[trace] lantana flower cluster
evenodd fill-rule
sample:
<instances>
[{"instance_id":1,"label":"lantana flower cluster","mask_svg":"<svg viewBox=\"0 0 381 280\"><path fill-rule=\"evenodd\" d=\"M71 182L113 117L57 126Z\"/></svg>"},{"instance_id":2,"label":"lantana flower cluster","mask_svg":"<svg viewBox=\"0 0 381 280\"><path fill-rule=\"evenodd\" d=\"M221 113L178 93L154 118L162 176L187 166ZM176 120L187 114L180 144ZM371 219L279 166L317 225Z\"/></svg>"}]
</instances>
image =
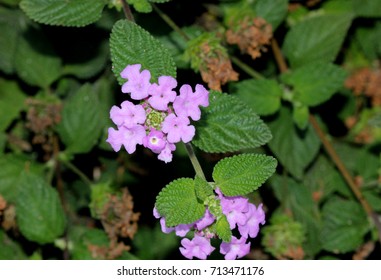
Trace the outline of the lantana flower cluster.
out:
<instances>
[{"instance_id":1,"label":"lantana flower cluster","mask_svg":"<svg viewBox=\"0 0 381 280\"><path fill-rule=\"evenodd\" d=\"M187 84L182 85L179 90L179 96L174 89L177 87L177 80L170 76L160 76L157 83L150 83L151 75L149 70L140 71L142 65L139 64L129 65L120 73L121 77L128 80L122 86L122 93L130 93L131 99L140 101L139 105L129 101L122 102L120 107L114 106L111 108L110 115L111 120L117 125L117 129L109 128L107 141L117 153L123 146L129 154L135 153L137 145L142 145L158 155L158 159L167 163L172 160L172 153L176 148L175 144L181 141L186 143L192 140L195 134L195 127L191 125L190 120L197 121L201 118L201 113L200 106L206 107L209 106L209 93L204 86L197 84L194 93L191 86Z\"/></svg>"},{"instance_id":2,"label":"lantana flower cluster","mask_svg":"<svg viewBox=\"0 0 381 280\"><path fill-rule=\"evenodd\" d=\"M219 189L216 189L217 196L215 198L219 203L222 210L222 214L226 216L228 222L231 230L237 229L241 237L232 236L231 241L221 243L219 252L224 255L226 260L232 260L243 257L249 253L251 243L247 242L248 238L255 238L258 234L260 224L265 225L265 214L262 203L257 207L248 201L248 198L241 196L227 197L223 195ZM154 208L153 215L160 220L161 228L164 233L169 233L175 230L176 236L184 237L189 231L194 230L194 236L192 240L186 238L182 239L181 244L180 251L183 256L189 259L197 258L202 259L206 259L215 249L211 244L211 238L219 238L213 231L211 226L218 218L211 213L207 207L203 217L197 221L191 224L181 224L175 227L167 227L165 221L165 217L161 217L156 208Z\"/></svg>"}]
</instances>

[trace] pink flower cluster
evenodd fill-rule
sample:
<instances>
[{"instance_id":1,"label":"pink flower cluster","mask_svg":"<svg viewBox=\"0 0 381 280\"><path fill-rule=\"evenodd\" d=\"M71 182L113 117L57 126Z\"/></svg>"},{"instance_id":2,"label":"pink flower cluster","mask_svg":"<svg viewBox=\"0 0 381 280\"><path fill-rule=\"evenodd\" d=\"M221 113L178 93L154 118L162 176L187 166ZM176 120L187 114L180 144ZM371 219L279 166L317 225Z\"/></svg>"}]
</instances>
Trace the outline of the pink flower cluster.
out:
<instances>
[{"instance_id":1,"label":"pink flower cluster","mask_svg":"<svg viewBox=\"0 0 381 280\"><path fill-rule=\"evenodd\" d=\"M195 127L190 124L190 119L197 122L201 117L201 113L200 106L206 107L209 106L209 93L204 86L197 84L194 93L191 86L186 84L181 86L179 92L179 96L174 90L177 86L177 80L170 76L160 76L157 83L150 83L151 73L147 70L140 71L142 65L137 64L133 65L128 65L121 73L121 77L128 80L122 87L122 93L130 93L131 99L140 100L140 104L135 104L131 102L127 101L122 102L121 106L112 106L110 113L110 119L117 125L117 129L109 128L107 141L117 153L123 145L129 154L134 153L137 145L142 145L158 155L158 158L166 163L172 161L172 153L176 148L175 144L181 141L186 143L192 140L195 134Z\"/></svg>"},{"instance_id":2,"label":"pink flower cluster","mask_svg":"<svg viewBox=\"0 0 381 280\"><path fill-rule=\"evenodd\" d=\"M218 190L216 190L218 196L216 197L220 202L222 210L222 214L226 216L231 230L237 227L240 234L240 238L233 236L230 242L222 242L220 246L220 253L224 255L226 260L232 260L243 257L249 253L251 243L246 241L249 237L254 238L258 235L260 224L265 225L265 214L262 208L262 203L257 207L253 204L249 202L247 198L240 196L230 197L226 197ZM212 215L207 208L204 215L204 217L192 224L183 224L170 228L166 227L165 218L161 216L154 207L154 217L160 219L161 228L164 233L169 233L175 230L176 236L184 237L190 230L194 229L194 237L191 241L187 238L182 239L180 250L183 256L189 259L196 257L200 259L206 259L215 249L211 244L211 239L217 236L207 228L215 222L217 218Z\"/></svg>"}]
</instances>

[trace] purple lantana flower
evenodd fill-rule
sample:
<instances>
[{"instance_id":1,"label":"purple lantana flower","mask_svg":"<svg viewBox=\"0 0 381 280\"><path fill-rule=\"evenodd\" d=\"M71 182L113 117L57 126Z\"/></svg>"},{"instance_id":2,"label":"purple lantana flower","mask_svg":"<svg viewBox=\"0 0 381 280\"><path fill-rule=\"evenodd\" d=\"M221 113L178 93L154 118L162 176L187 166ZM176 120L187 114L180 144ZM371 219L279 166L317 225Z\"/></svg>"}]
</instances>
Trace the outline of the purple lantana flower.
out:
<instances>
[{"instance_id":1,"label":"purple lantana flower","mask_svg":"<svg viewBox=\"0 0 381 280\"><path fill-rule=\"evenodd\" d=\"M228 197L220 196L221 205L223 213L225 214L229 223L231 229L235 228L237 224L245 224L247 220L245 213L249 210L249 206L248 199L240 196L232 197Z\"/></svg>"},{"instance_id":2,"label":"purple lantana flower","mask_svg":"<svg viewBox=\"0 0 381 280\"><path fill-rule=\"evenodd\" d=\"M141 100L148 97L151 84L150 81L151 75L148 70L144 70L140 72L141 64L137 64L133 65L128 65L121 73L122 78L128 79L128 81L122 85L122 93L131 93L131 98L137 100Z\"/></svg>"},{"instance_id":3,"label":"purple lantana flower","mask_svg":"<svg viewBox=\"0 0 381 280\"><path fill-rule=\"evenodd\" d=\"M140 125L136 125L130 128L127 128L123 126L119 127L118 130L112 129L114 128L109 128L108 133L108 137L106 141L110 144L115 151L119 151L122 145L125 147L126 151L130 154L134 153L136 149L136 145L139 144L141 145L143 143L143 139L146 134L144 127Z\"/></svg>"},{"instance_id":4,"label":"purple lantana flower","mask_svg":"<svg viewBox=\"0 0 381 280\"><path fill-rule=\"evenodd\" d=\"M167 76L161 76L158 80L158 84L152 84L150 88L150 92L151 96L148 100L148 102L154 109L162 111L167 110L168 110L168 104L176 99L177 93L173 90L177 85L177 81L173 77Z\"/></svg>"},{"instance_id":5,"label":"purple lantana flower","mask_svg":"<svg viewBox=\"0 0 381 280\"><path fill-rule=\"evenodd\" d=\"M254 205L250 203L248 212L245 213L247 219L246 223L242 225L238 223L238 229L241 235L242 236L247 238L249 235L251 238L255 238L258 234L259 230L259 226L260 224L264 225L265 223L265 214L262 208L263 206L264 205L260 204L257 209Z\"/></svg>"},{"instance_id":6,"label":"purple lantana flower","mask_svg":"<svg viewBox=\"0 0 381 280\"><path fill-rule=\"evenodd\" d=\"M192 88L188 85L185 85L180 88L180 95L179 97L174 89L177 87L177 80L169 76L160 76L157 83L150 84L151 73L147 70L141 70L141 64L129 65L121 72L121 77L128 80L122 85L122 92L131 94L131 98L135 100L140 100L140 104L135 104L129 101L124 101L120 107L116 106L111 107L110 117L114 123L118 126L117 130L113 129L109 129L109 135L107 140L115 151L119 151L123 145L129 154L136 150L136 145L142 145L158 155L158 159L167 163L172 161L172 154L176 147L174 144L182 141L186 143L192 140L195 134L195 127L190 124L189 117L195 120L200 119L201 112L198 107L201 106L208 106L209 102L208 100L209 92L201 85L196 85L196 90L193 94ZM192 102L191 106L185 105L189 102ZM143 127L145 131L143 136Z\"/></svg>"},{"instance_id":7,"label":"purple lantana flower","mask_svg":"<svg viewBox=\"0 0 381 280\"><path fill-rule=\"evenodd\" d=\"M175 143L180 142L181 139L184 143L186 143L192 140L195 134L195 127L192 125L190 125L190 120L186 117L179 117L172 113L167 116L162 124L162 131L166 133L167 133L167 140L171 143Z\"/></svg>"},{"instance_id":8,"label":"purple lantana flower","mask_svg":"<svg viewBox=\"0 0 381 280\"><path fill-rule=\"evenodd\" d=\"M233 237L229 243L223 242L221 243L220 248L220 253L224 255L226 260L233 260L237 258L241 258L248 254L250 251L250 242L246 244L246 238L242 237L238 240L235 236L231 236Z\"/></svg>"},{"instance_id":9,"label":"purple lantana flower","mask_svg":"<svg viewBox=\"0 0 381 280\"><path fill-rule=\"evenodd\" d=\"M201 112L199 106L205 107L209 105L208 96L209 92L201 85L196 85L196 90L194 94L190 85L184 84L180 89L180 95L176 99L173 104L175 112L178 116L190 117L191 119L195 121L199 120L201 116Z\"/></svg>"},{"instance_id":10,"label":"purple lantana flower","mask_svg":"<svg viewBox=\"0 0 381 280\"><path fill-rule=\"evenodd\" d=\"M144 123L146 119L146 114L144 108L140 105L135 105L129 101L125 101L121 103L121 109L117 106L113 106L111 109L110 113L110 117L114 123L118 126L125 126L128 128L130 128L138 124L144 124Z\"/></svg>"},{"instance_id":11,"label":"purple lantana flower","mask_svg":"<svg viewBox=\"0 0 381 280\"><path fill-rule=\"evenodd\" d=\"M184 247L180 247L180 251L183 256L189 259L191 259L194 257L205 260L207 256L211 254L215 248L211 246L210 241L208 238L197 235L196 234L192 240L190 240L186 238L182 239L181 244Z\"/></svg>"}]
</instances>

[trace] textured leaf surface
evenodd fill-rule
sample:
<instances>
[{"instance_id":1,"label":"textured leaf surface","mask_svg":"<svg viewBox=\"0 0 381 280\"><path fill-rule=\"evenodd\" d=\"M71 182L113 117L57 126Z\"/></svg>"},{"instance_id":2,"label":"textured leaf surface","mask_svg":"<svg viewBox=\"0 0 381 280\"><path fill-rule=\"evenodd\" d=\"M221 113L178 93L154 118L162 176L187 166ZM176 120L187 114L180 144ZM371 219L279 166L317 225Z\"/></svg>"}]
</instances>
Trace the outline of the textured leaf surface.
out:
<instances>
[{"instance_id":1,"label":"textured leaf surface","mask_svg":"<svg viewBox=\"0 0 381 280\"><path fill-rule=\"evenodd\" d=\"M202 111L202 119L195 124L196 128L196 137L192 142L199 148L204 151L217 153L222 152L230 152L237 151L248 148L253 148L266 144L271 138L271 134L269 129L263 122L254 112L251 108L250 108L237 97L217 92L211 91L209 98L210 105Z\"/></svg>"},{"instance_id":2,"label":"textured leaf surface","mask_svg":"<svg viewBox=\"0 0 381 280\"><path fill-rule=\"evenodd\" d=\"M346 76L346 72L341 68L331 63L315 62L301 67L292 72L282 75L282 80L287 84L293 87L295 96L295 100L297 100L308 106L316 106L326 101L331 98L331 96L343 86Z\"/></svg>"},{"instance_id":3,"label":"textured leaf surface","mask_svg":"<svg viewBox=\"0 0 381 280\"><path fill-rule=\"evenodd\" d=\"M103 125L104 124L99 113L100 107L98 98L91 85L85 84L67 101L62 111L62 119L57 128L62 140L66 146L68 152L75 153L86 153L95 145L102 131Z\"/></svg>"},{"instance_id":4,"label":"textured leaf surface","mask_svg":"<svg viewBox=\"0 0 381 280\"><path fill-rule=\"evenodd\" d=\"M338 253L344 253L352 251L358 248L362 244L364 236L369 230L368 220L364 211L360 205L353 201L348 201L338 198L333 198L324 205L322 214L323 226L321 236L323 248L328 251Z\"/></svg>"},{"instance_id":5,"label":"textured leaf surface","mask_svg":"<svg viewBox=\"0 0 381 280\"><path fill-rule=\"evenodd\" d=\"M169 52L162 44L162 43L153 37L146 31L136 24L126 20L120 20L113 27L110 40L111 56L113 67L113 71L120 84L124 83L126 81L120 77L120 74L127 65L136 64L141 64L143 69L148 69L151 73L151 80L156 81L159 76L163 75L176 76L176 71L175 64Z\"/></svg>"},{"instance_id":6,"label":"textured leaf surface","mask_svg":"<svg viewBox=\"0 0 381 280\"><path fill-rule=\"evenodd\" d=\"M273 157L259 154L244 154L226 158L218 162L214 168L212 176L216 184L224 195L230 196L245 195L257 189L275 172L277 162Z\"/></svg>"},{"instance_id":7,"label":"textured leaf surface","mask_svg":"<svg viewBox=\"0 0 381 280\"><path fill-rule=\"evenodd\" d=\"M226 217L227 216L222 215L217 221L215 226L218 237L224 242L229 242L231 241L232 233L230 229L230 226Z\"/></svg>"},{"instance_id":8,"label":"textured leaf surface","mask_svg":"<svg viewBox=\"0 0 381 280\"><path fill-rule=\"evenodd\" d=\"M20 4L21 9L32 19L40 23L52 25L81 27L92 23L96 21L101 17L102 11L106 3L104 0L22 0Z\"/></svg>"},{"instance_id":9,"label":"textured leaf surface","mask_svg":"<svg viewBox=\"0 0 381 280\"><path fill-rule=\"evenodd\" d=\"M356 14L356 15L364 17L381 17L381 1L375 0L352 0L353 2L353 9Z\"/></svg>"},{"instance_id":10,"label":"textured leaf surface","mask_svg":"<svg viewBox=\"0 0 381 280\"><path fill-rule=\"evenodd\" d=\"M50 186L46 184L44 180L39 176L28 173L24 173L19 183L19 192L16 203L16 211L17 223L21 232L28 240L37 242L41 244L52 242L64 232L66 222L64 213L57 191Z\"/></svg>"},{"instance_id":11,"label":"textured leaf surface","mask_svg":"<svg viewBox=\"0 0 381 280\"><path fill-rule=\"evenodd\" d=\"M294 25L287 34L284 42L283 49L285 54L293 68L316 61L327 62L332 62L336 57L340 49L352 20L352 14L328 14L309 18L308 18Z\"/></svg>"},{"instance_id":12,"label":"textured leaf surface","mask_svg":"<svg viewBox=\"0 0 381 280\"><path fill-rule=\"evenodd\" d=\"M302 178L304 170L307 166L314 158L319 150L320 146L320 142L312 127L309 124L306 129L302 131L295 126L292 120L292 115L288 109L281 109L277 118L268 124L273 134L273 138L269 143L269 147L283 166L295 177L299 179Z\"/></svg>"},{"instance_id":13,"label":"textured leaf surface","mask_svg":"<svg viewBox=\"0 0 381 280\"><path fill-rule=\"evenodd\" d=\"M19 38L17 49L15 55L15 68L18 75L26 82L31 85L46 88L61 75L61 60L55 53L48 40L40 30L34 29L30 29Z\"/></svg>"},{"instance_id":14,"label":"textured leaf surface","mask_svg":"<svg viewBox=\"0 0 381 280\"><path fill-rule=\"evenodd\" d=\"M212 188L207 181L198 177L196 177L195 180L195 189L196 195L201 201L205 201L208 197L213 196L214 196L214 193Z\"/></svg>"},{"instance_id":15,"label":"textured leaf surface","mask_svg":"<svg viewBox=\"0 0 381 280\"><path fill-rule=\"evenodd\" d=\"M236 84L237 91L238 97L251 107L257 114L262 115L268 115L272 114L277 111L280 107L281 103L281 98L283 90L275 80L263 79L258 80L251 79L245 80Z\"/></svg>"},{"instance_id":16,"label":"textured leaf surface","mask_svg":"<svg viewBox=\"0 0 381 280\"><path fill-rule=\"evenodd\" d=\"M156 201L156 207L161 216L165 217L167 226L169 227L181 224L187 224L192 223L199 219L204 215L205 209L203 202L198 200L195 191L195 180L188 178L180 178L167 185L159 194Z\"/></svg>"},{"instance_id":17,"label":"textured leaf surface","mask_svg":"<svg viewBox=\"0 0 381 280\"><path fill-rule=\"evenodd\" d=\"M0 78L0 132L5 131L12 121L19 115L20 111L24 108L24 104L25 96L24 94L18 86L16 82L8 81L4 80Z\"/></svg>"}]
</instances>

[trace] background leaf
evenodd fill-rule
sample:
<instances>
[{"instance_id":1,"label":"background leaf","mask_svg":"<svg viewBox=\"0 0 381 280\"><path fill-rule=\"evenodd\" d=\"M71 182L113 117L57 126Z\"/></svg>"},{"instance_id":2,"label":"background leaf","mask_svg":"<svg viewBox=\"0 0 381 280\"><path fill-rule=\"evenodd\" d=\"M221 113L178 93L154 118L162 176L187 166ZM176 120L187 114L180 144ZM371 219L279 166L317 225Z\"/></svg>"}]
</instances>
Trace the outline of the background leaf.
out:
<instances>
[{"instance_id":1,"label":"background leaf","mask_svg":"<svg viewBox=\"0 0 381 280\"><path fill-rule=\"evenodd\" d=\"M347 75L343 69L331 63L318 62L314 62L298 68L294 71L286 73L281 76L282 81L293 87L294 93L294 100L300 101L303 104L309 106L316 106L330 99L335 92L342 88Z\"/></svg>"},{"instance_id":2,"label":"background leaf","mask_svg":"<svg viewBox=\"0 0 381 280\"><path fill-rule=\"evenodd\" d=\"M274 0L270 1L266 0L256 0L254 6L255 4L255 8L256 15L263 18L272 25L274 31L284 19L286 17L288 6L288 0Z\"/></svg>"},{"instance_id":3,"label":"background leaf","mask_svg":"<svg viewBox=\"0 0 381 280\"><path fill-rule=\"evenodd\" d=\"M205 207L202 201L198 201L195 191L195 180L188 178L180 178L170 183L158 194L155 205L161 216L165 217L167 226L170 227L182 224L187 224L192 223L201 218L205 212Z\"/></svg>"},{"instance_id":4,"label":"background leaf","mask_svg":"<svg viewBox=\"0 0 381 280\"><path fill-rule=\"evenodd\" d=\"M25 100L25 95L21 90L16 82L4 80L5 79L0 78L0 113L1 111L0 118L0 132L5 131L14 119L18 117L21 111L25 106L24 102Z\"/></svg>"},{"instance_id":5,"label":"background leaf","mask_svg":"<svg viewBox=\"0 0 381 280\"><path fill-rule=\"evenodd\" d=\"M380 1L370 0L352 0L353 2L353 9L357 16L368 17L381 17L381 3Z\"/></svg>"},{"instance_id":6,"label":"background leaf","mask_svg":"<svg viewBox=\"0 0 381 280\"><path fill-rule=\"evenodd\" d=\"M72 153L87 153L95 145L102 131L103 124L99 111L101 111L97 94L96 93L90 84L85 84L67 101L62 111L62 119L60 123L57 127L58 132L67 148L66 151Z\"/></svg>"},{"instance_id":7,"label":"background leaf","mask_svg":"<svg viewBox=\"0 0 381 280\"><path fill-rule=\"evenodd\" d=\"M32 86L38 86L44 88L46 88L61 75L61 59L57 56L48 40L40 30L30 28L19 39L17 49L15 55L15 69L20 78Z\"/></svg>"},{"instance_id":8,"label":"background leaf","mask_svg":"<svg viewBox=\"0 0 381 280\"><path fill-rule=\"evenodd\" d=\"M304 20L293 25L287 34L283 46L283 50L292 67L292 68L299 67L306 64L317 61L326 62L330 62L334 61L340 49L352 20L352 15L343 13L344 14L329 14L307 18Z\"/></svg>"},{"instance_id":9,"label":"background leaf","mask_svg":"<svg viewBox=\"0 0 381 280\"><path fill-rule=\"evenodd\" d=\"M27 259L27 257L20 245L20 244L14 241L10 238L7 235L4 231L0 229L0 248L1 246L0 255L0 260L22 260Z\"/></svg>"},{"instance_id":10,"label":"background leaf","mask_svg":"<svg viewBox=\"0 0 381 280\"><path fill-rule=\"evenodd\" d=\"M52 25L81 27L92 23L96 21L101 17L102 11L106 3L104 0L22 0L20 4L21 9L32 19L40 23Z\"/></svg>"},{"instance_id":11,"label":"background leaf","mask_svg":"<svg viewBox=\"0 0 381 280\"><path fill-rule=\"evenodd\" d=\"M136 64L141 64L142 66L141 70L148 69L151 73L151 80L155 82L160 75L168 75L176 78L176 69L175 64L168 50L164 47L162 43L153 37L152 35L136 24L126 20L119 20L113 27L110 39L111 57L113 65L113 71L120 84L126 81L119 76L121 72L127 65Z\"/></svg>"},{"instance_id":12,"label":"background leaf","mask_svg":"<svg viewBox=\"0 0 381 280\"><path fill-rule=\"evenodd\" d=\"M274 113L280 108L281 104L281 99L283 91L279 84L275 80L265 79L253 80L255 79L247 79L249 80L244 80L235 84L236 89L238 97L254 110L254 112L260 115L269 115Z\"/></svg>"},{"instance_id":13,"label":"background leaf","mask_svg":"<svg viewBox=\"0 0 381 280\"><path fill-rule=\"evenodd\" d=\"M313 128L309 124L304 131L299 130L293 123L291 114L289 109L284 108L279 111L278 117L268 124L273 134L273 138L268 144L271 150L280 162L295 178L300 179L302 178L304 170L311 162L319 151L320 146L320 142Z\"/></svg>"},{"instance_id":14,"label":"background leaf","mask_svg":"<svg viewBox=\"0 0 381 280\"><path fill-rule=\"evenodd\" d=\"M16 203L16 211L17 223L22 234L29 240L37 242L41 244L53 242L58 237L63 234L66 223L65 215L57 191L47 184L44 181L41 177L30 173L24 173L21 178L19 184L19 191Z\"/></svg>"},{"instance_id":15,"label":"background leaf","mask_svg":"<svg viewBox=\"0 0 381 280\"><path fill-rule=\"evenodd\" d=\"M205 152L215 152L213 153L238 151L242 149L253 148L263 145L271 139L271 134L269 129L257 115L244 103L236 97L214 91L211 91L209 97L210 105L203 110L201 120L195 123L196 129L196 136L192 143Z\"/></svg>"},{"instance_id":16,"label":"background leaf","mask_svg":"<svg viewBox=\"0 0 381 280\"><path fill-rule=\"evenodd\" d=\"M257 189L274 173L277 163L273 157L259 154L244 154L226 158L218 162L214 168L212 176L216 184L224 195L229 196L245 195Z\"/></svg>"},{"instance_id":17,"label":"background leaf","mask_svg":"<svg viewBox=\"0 0 381 280\"><path fill-rule=\"evenodd\" d=\"M324 249L331 252L340 253L345 253L357 249L362 244L364 236L369 230L369 224L365 212L359 204L353 201L345 200L336 197L332 197L324 206L322 212L323 218L322 216L323 225L321 235L322 244Z\"/></svg>"}]
</instances>

